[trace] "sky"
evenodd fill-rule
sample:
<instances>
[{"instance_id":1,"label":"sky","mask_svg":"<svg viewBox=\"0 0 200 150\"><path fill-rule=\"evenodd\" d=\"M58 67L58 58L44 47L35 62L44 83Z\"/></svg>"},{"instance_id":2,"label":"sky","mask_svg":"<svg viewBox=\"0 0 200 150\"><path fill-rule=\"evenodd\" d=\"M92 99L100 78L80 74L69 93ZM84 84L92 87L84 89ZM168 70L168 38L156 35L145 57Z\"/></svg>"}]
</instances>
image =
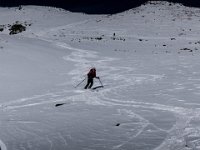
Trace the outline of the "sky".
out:
<instances>
[{"instance_id":1,"label":"sky","mask_svg":"<svg viewBox=\"0 0 200 150\"><path fill-rule=\"evenodd\" d=\"M0 5L7 6L13 6L13 5L17 6L21 4L22 5L43 5L52 6L61 7L68 10L73 11L89 13L104 14L114 13L121 12L134 7L139 6L147 0L136 0L138 1L130 0L122 0L124 1L118 0L66 0L56 0L55 2L51 0L28 0L0 0Z\"/></svg>"},{"instance_id":2,"label":"sky","mask_svg":"<svg viewBox=\"0 0 200 150\"><path fill-rule=\"evenodd\" d=\"M55 0L57 1L49 0L4 0L0 0L0 5L3 6L9 6L28 5L43 5L50 6L61 7L70 11L81 12L92 14L111 14L125 11L126 10L139 6L144 3L148 1L146 0ZM168 0L174 2L179 2L184 4L188 6L191 6L200 7L200 1L198 0Z\"/></svg>"}]
</instances>

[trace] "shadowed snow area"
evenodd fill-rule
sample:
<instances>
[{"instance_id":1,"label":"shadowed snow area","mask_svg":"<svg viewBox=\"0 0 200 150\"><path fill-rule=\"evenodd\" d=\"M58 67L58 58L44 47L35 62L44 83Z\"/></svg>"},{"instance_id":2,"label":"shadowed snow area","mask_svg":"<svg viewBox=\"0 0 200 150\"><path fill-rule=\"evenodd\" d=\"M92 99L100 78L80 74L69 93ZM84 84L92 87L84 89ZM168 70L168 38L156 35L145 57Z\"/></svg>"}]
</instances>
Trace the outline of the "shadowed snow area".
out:
<instances>
[{"instance_id":1,"label":"shadowed snow area","mask_svg":"<svg viewBox=\"0 0 200 150\"><path fill-rule=\"evenodd\" d=\"M19 10L15 8L0 8L0 19L4 29L0 35L0 136L1 149L14 150L126 150L200 150L200 104L199 100L200 92L200 51L199 31L200 9L184 7L178 4L172 4L165 2L155 2L115 15L87 15L67 12L60 9L46 7L26 6ZM93 90L84 90L86 74L91 67L95 67L104 87ZM31 24L23 33L10 36L8 24L12 24L17 21L21 23L27 22ZM102 85L98 79L94 79L94 87ZM84 82L77 86L83 79Z\"/></svg>"}]
</instances>

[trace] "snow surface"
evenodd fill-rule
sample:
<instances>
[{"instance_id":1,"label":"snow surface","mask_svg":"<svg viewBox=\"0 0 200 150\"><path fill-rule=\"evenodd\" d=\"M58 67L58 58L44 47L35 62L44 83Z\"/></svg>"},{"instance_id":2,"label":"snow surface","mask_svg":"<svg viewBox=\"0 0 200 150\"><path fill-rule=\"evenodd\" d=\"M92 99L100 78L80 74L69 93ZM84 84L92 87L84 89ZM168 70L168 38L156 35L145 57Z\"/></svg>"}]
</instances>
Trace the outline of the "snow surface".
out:
<instances>
[{"instance_id":1,"label":"snow surface","mask_svg":"<svg viewBox=\"0 0 200 150\"><path fill-rule=\"evenodd\" d=\"M17 21L30 23L25 32L15 35L9 35L8 27L0 35L0 112L0 140L1 149L14 150L121 150L200 150L200 104L199 100L200 92L200 46L199 33L200 9L185 7L181 5L164 2L152 2L116 15L88 15L68 12L61 9L47 7L23 6L21 11L16 8L0 8L0 15L1 25L13 24ZM77 84L84 80L88 71L92 67L96 67L104 88L93 90L83 90L86 81L76 88ZM99 86L100 82L95 80L95 86ZM57 108L55 104L61 104Z\"/></svg>"}]
</instances>

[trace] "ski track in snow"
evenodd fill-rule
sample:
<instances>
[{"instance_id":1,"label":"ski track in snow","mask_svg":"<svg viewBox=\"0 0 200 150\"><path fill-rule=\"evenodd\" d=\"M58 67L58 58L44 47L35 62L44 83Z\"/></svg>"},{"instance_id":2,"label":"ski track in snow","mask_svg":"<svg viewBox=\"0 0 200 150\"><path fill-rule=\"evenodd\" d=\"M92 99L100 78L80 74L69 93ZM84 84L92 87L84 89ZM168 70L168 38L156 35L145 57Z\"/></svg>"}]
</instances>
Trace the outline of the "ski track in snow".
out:
<instances>
[{"instance_id":1,"label":"ski track in snow","mask_svg":"<svg viewBox=\"0 0 200 150\"><path fill-rule=\"evenodd\" d=\"M111 87L101 90L98 92L86 92L66 97L64 96L71 91L65 92L49 93L42 95L36 95L32 97L24 98L14 101L2 104L2 108L5 110L13 110L45 104L51 104L57 102L66 102L67 104L80 102L81 101L91 105L109 105L114 106L116 105L125 107L127 106L140 107L144 107L149 108L150 105L154 109L161 108L155 104L141 103L136 103L133 101L122 101L119 99L106 98L106 93L115 93L115 89L126 89L126 87L132 86L135 84L142 84L142 82L155 82L163 77L163 75L136 74L131 74L133 71L133 69L129 67L120 67L116 68L108 65L109 62L117 60L117 59L109 57L99 57L97 52L94 52L90 50L86 50L72 47L66 43L56 42L55 44L60 47L67 49L72 50L71 55L63 57L64 60L69 61L74 61L76 68L68 73L73 76L73 80L76 81L79 77L82 72L90 67L90 64L92 64L99 69L106 70L102 73L105 75L112 74L112 76L108 76L107 79L108 80L120 81L112 88ZM143 123L141 129L135 134L130 137L128 141L123 142L119 145L113 147L113 149L119 149L123 146L129 143L133 138L137 138L144 130L150 123L144 118L138 116ZM52 141L47 136L46 138L49 143L51 150L53 146ZM66 141L59 133L59 136L64 142L67 147ZM18 129L22 131L20 132L25 132L29 134L26 130ZM19 122L26 124L29 122L23 121ZM135 113L131 115L136 115ZM29 133L32 134L34 133ZM30 147L32 146L27 146Z\"/></svg>"},{"instance_id":2,"label":"ski track in snow","mask_svg":"<svg viewBox=\"0 0 200 150\"><path fill-rule=\"evenodd\" d=\"M163 105L155 103L139 102L132 99L130 100L122 100L120 95L117 92L121 90L125 91L130 87L140 84L156 82L164 77L164 75L144 74L133 74L135 68L127 67L113 67L109 65L109 62L116 61L116 58L106 57L99 57L97 52L92 51L78 48L71 47L68 43L56 42L55 45L67 49L72 50L71 55L62 57L65 60L74 62L76 67L69 74L73 76L72 81L75 81L79 79L82 72L90 67L91 63L97 68L103 70L104 77L107 81L112 80L117 81L116 84L111 87L107 87L97 92L88 92L86 91L81 93L66 97L67 93L69 93L72 91L66 91L54 93L49 93L42 95L36 95L32 97L24 98L14 101L2 104L3 109L8 110L15 110L20 108L36 106L36 105L51 104L59 102L64 102L68 104L81 102L81 101L91 105L96 105L117 106L125 108L127 107L127 110L130 110L130 107L137 108L142 108L156 110L173 112L181 118L183 116L172 129L168 130L164 130L151 123L146 119L138 115L133 112L127 112L133 115L137 115L137 117L141 119L142 125L141 129L135 134L129 137L129 139L116 146L113 146L113 149L121 149L124 145L128 144L135 138L136 138L144 132L145 128L151 124L157 129L172 135L170 138L176 138L181 137L183 142L186 140L182 137L189 135L185 135L185 129L189 126L190 120L194 117L190 117L190 114L196 113L198 115L200 112L194 112L190 109L186 109L181 107L176 107ZM155 150L161 149L167 145L173 145L173 140L169 138L166 142L165 140L162 145ZM58 133L58 137L60 137L67 147L67 142L62 135ZM52 149L53 145L52 141L47 136L46 138L50 145L50 149ZM107 95L113 95L114 93L114 97L119 97L119 99L115 98L107 97ZM177 129L178 127L179 132L177 133ZM173 132L177 134L173 135ZM23 123L28 123L27 121Z\"/></svg>"},{"instance_id":3,"label":"ski track in snow","mask_svg":"<svg viewBox=\"0 0 200 150\"><path fill-rule=\"evenodd\" d=\"M117 60L115 58L105 57L102 58L98 56L98 53L88 50L81 49L77 48L74 48L69 45L65 43L57 43L57 45L73 51L71 55L63 58L66 60L75 62L78 69L73 70L69 73L74 76L74 80L78 79L78 75L86 68L88 68L88 64L95 64L96 67L107 71L104 71L105 76L108 75L112 75L107 77L110 80L115 80L119 82L111 88L107 88L94 94L87 92L73 98L78 100L78 96L85 97L81 99L86 100L86 103L99 105L107 105L105 106L112 105L110 106L116 105L124 107L134 107L168 111L173 113L179 116L179 119L174 127L169 130L165 130L161 129L154 125L157 129L173 135L168 140L163 142L157 149L161 149L165 147L171 145L175 145L170 142L174 142L170 139L174 136L177 138L181 137L183 142L188 145L187 141L189 135L193 136L195 133L185 133L185 131L190 125L190 121L195 117L191 117L190 114L200 114L200 111L193 110L180 107L168 106L155 103L137 102L133 100L129 101L125 101L121 99L115 99L109 98L105 95L111 95L107 93L115 93L115 90L125 90L127 88L136 84L142 84L145 82L156 82L164 77L164 75L139 74L130 74L135 71L130 67L120 67L116 68L108 65L109 62ZM131 136L129 140L121 143L122 144L113 147L119 149L123 146L129 143L133 138L137 138L144 130L150 123L147 119L138 116L147 123L143 123L143 127L139 130L137 134ZM190 141L189 145L192 147L197 146L195 141ZM90 100L89 96L90 97L95 97L97 98ZM177 133L177 127L180 132ZM115 96L120 98L120 95ZM173 134L174 132L177 134Z\"/></svg>"}]
</instances>

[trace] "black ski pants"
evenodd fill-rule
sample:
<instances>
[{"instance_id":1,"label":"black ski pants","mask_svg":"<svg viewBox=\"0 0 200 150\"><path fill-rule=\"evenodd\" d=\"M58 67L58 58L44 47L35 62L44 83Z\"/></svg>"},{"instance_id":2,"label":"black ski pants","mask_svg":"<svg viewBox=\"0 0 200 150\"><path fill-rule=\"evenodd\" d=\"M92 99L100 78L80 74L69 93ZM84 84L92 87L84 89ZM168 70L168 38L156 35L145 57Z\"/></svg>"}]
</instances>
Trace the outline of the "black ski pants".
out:
<instances>
[{"instance_id":1,"label":"black ski pants","mask_svg":"<svg viewBox=\"0 0 200 150\"><path fill-rule=\"evenodd\" d=\"M88 78L87 83L85 87L85 89L90 88L93 86L93 78Z\"/></svg>"}]
</instances>

